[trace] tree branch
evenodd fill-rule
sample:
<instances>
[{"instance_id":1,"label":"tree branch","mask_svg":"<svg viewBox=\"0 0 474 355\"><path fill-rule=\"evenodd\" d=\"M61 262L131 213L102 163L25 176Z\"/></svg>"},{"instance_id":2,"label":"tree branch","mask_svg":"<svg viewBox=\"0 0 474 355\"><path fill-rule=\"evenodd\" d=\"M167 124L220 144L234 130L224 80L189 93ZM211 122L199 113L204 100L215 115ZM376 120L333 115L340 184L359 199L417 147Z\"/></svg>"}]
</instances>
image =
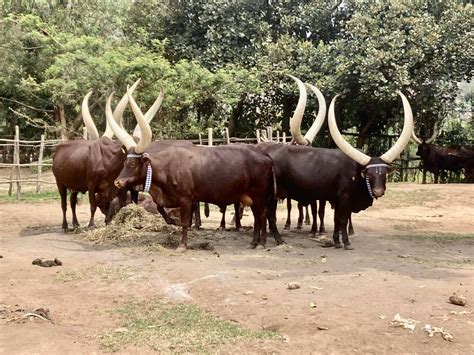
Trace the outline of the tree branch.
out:
<instances>
[{"instance_id":1,"label":"tree branch","mask_svg":"<svg viewBox=\"0 0 474 355\"><path fill-rule=\"evenodd\" d=\"M25 104L16 100L3 97L0 97L1 100L10 101L28 108L36 111L45 112L51 113L54 112L53 110L43 109L36 108L32 106Z\"/></svg>"}]
</instances>

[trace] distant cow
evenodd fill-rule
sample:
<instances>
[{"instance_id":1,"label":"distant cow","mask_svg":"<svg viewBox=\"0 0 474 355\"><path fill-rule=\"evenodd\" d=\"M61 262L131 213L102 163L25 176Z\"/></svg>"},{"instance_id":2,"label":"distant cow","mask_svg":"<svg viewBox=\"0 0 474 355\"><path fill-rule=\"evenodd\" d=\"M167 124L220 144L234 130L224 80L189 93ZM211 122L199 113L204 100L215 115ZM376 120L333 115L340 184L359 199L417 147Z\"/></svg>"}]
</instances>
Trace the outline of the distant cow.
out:
<instances>
[{"instance_id":1,"label":"distant cow","mask_svg":"<svg viewBox=\"0 0 474 355\"><path fill-rule=\"evenodd\" d=\"M138 144L114 121L110 107L111 96L107 99L106 116L115 134L127 148L128 155L122 171L115 181L116 186L120 188L130 185L145 184L145 189L149 191L157 205L167 207L179 207L182 227L182 237L178 251L184 251L187 246L187 232L190 225L194 204L199 201L211 203L223 207L238 201L250 206L254 215L254 232L251 247L264 246L266 241L265 220L265 213L268 200L274 198L274 181L272 159L253 146L243 145L228 145L213 147L191 146L174 146L159 152L148 150L151 139L151 129L130 93L129 101L143 135Z\"/></svg>"},{"instance_id":2,"label":"distant cow","mask_svg":"<svg viewBox=\"0 0 474 355\"><path fill-rule=\"evenodd\" d=\"M437 137L437 131L435 127L433 135L431 138L425 141L418 138L413 131L412 135L412 139L418 144L418 148L416 154L421 157L424 170L434 173L434 182L438 183L440 172L444 170L456 172L464 169L467 182L474 182L474 145L454 145L446 147L430 144Z\"/></svg>"}]
</instances>

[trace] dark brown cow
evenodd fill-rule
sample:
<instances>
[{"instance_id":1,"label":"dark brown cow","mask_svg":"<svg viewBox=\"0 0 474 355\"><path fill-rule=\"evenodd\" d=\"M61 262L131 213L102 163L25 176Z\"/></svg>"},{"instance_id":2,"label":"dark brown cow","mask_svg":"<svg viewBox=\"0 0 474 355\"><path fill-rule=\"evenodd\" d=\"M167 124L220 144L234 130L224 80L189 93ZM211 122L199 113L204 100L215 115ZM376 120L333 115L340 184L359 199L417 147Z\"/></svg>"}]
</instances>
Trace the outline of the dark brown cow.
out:
<instances>
[{"instance_id":1,"label":"dark brown cow","mask_svg":"<svg viewBox=\"0 0 474 355\"><path fill-rule=\"evenodd\" d=\"M474 145L454 145L446 147L431 144L437 136L437 130L435 126L434 132L432 137L425 141L418 138L413 131L412 138L418 145L418 148L416 154L421 157L424 170L434 173L434 182L438 183L439 172L446 170L454 172L464 170L467 182L474 182Z\"/></svg>"},{"instance_id":2,"label":"dark brown cow","mask_svg":"<svg viewBox=\"0 0 474 355\"><path fill-rule=\"evenodd\" d=\"M114 180L118 175L123 165L126 155L122 149L122 145L111 140L113 133L109 127L100 139L97 130L88 109L88 99L92 92L85 96L82 105L83 119L89 134L93 140L75 140L62 143L57 147L53 158L53 171L61 198L61 203L63 214L62 228L67 232L68 226L66 215L67 205L67 190L71 190L71 208L73 215L73 226L77 227L79 225L76 214L77 194L88 192L91 212L89 227L95 227L94 216L98 206L106 216L106 223L110 222L109 204L116 194L117 190L114 185ZM126 94L118 104L113 116L120 124L122 116L128 102L128 97ZM158 110L163 98L162 91L159 97L147 113L146 119L151 120ZM138 84L139 80L129 89L134 90ZM125 204L122 192L121 197L121 205Z\"/></svg>"},{"instance_id":3,"label":"dark brown cow","mask_svg":"<svg viewBox=\"0 0 474 355\"><path fill-rule=\"evenodd\" d=\"M145 184L156 204L167 207L180 207L182 238L178 251L184 251L187 246L187 231L189 227L194 203L200 201L207 202L223 207L238 201L250 206L254 215L254 229L252 247L263 246L266 242L265 219L265 208L274 195L274 178L271 159L255 147L244 145L229 145L213 147L191 146L174 146L159 152L153 152L148 149L151 138L151 129L131 95L129 95L130 104L143 134L142 139L137 143L118 125L114 122L110 106L111 97L107 100L106 116L115 134L127 148L128 156L123 169L115 183L120 188L130 185Z\"/></svg>"},{"instance_id":4,"label":"dark brown cow","mask_svg":"<svg viewBox=\"0 0 474 355\"><path fill-rule=\"evenodd\" d=\"M353 249L348 238L347 227L348 220L352 212L358 212L372 205L374 198L379 198L384 194L387 174L392 170L390 164L408 144L413 127L413 119L410 105L402 93L398 92L402 99L405 114L403 130L399 139L391 149L381 156L373 158L366 155L350 146L342 137L338 130L335 122L334 107L337 96L331 102L328 119L330 132L336 144L341 150L316 148L300 145L289 145L266 143L262 143L258 146L270 155L274 162L274 167L277 180L277 197L294 199L305 204L309 204L316 200L325 200L334 203L335 208L333 240L336 248L342 247L339 237L340 231L345 249ZM276 239L280 238L276 223L276 202L272 201L268 212L270 228ZM300 99L294 115L301 114L300 121L306 102L306 90L302 82L295 78L300 91ZM297 134L292 134L299 144L306 144Z\"/></svg>"}]
</instances>

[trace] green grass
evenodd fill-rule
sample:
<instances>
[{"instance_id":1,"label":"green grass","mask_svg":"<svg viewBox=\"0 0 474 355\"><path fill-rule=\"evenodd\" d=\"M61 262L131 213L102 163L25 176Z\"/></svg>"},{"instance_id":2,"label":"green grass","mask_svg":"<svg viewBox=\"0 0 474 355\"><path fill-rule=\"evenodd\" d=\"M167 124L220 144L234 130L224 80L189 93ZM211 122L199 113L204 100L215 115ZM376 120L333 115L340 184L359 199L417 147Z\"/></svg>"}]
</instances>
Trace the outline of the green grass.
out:
<instances>
[{"instance_id":1,"label":"green grass","mask_svg":"<svg viewBox=\"0 0 474 355\"><path fill-rule=\"evenodd\" d=\"M10 197L6 192L0 194L0 203L5 202L39 202L60 200L60 195L56 189L51 189L53 190L44 191L40 193L32 192L34 191L22 192L21 195L20 200L16 200L16 192L13 192ZM82 194L78 194L78 202L80 203L86 199L87 199L87 196ZM69 200L70 193L68 193L68 202Z\"/></svg>"},{"instance_id":2,"label":"green grass","mask_svg":"<svg viewBox=\"0 0 474 355\"><path fill-rule=\"evenodd\" d=\"M393 238L418 242L432 242L442 244L449 244L463 242L463 243L474 244L474 234L472 233L462 234L433 232L428 234L410 234L393 236Z\"/></svg>"},{"instance_id":3,"label":"green grass","mask_svg":"<svg viewBox=\"0 0 474 355\"><path fill-rule=\"evenodd\" d=\"M117 310L122 319L121 328L106 331L100 335L101 345L112 351L123 350L127 345L140 346L145 346L155 351L179 353L207 353L214 352L221 346L241 341L250 341L260 339L280 339L279 335L275 332L265 331L254 331L246 329L237 324L230 321L221 319L192 304L166 304L160 301L150 302L130 302L123 307Z\"/></svg>"},{"instance_id":4,"label":"green grass","mask_svg":"<svg viewBox=\"0 0 474 355\"><path fill-rule=\"evenodd\" d=\"M420 206L428 202L433 202L439 200L440 196L438 192L430 190L416 189L409 191L403 191L395 189L388 187L385 192L385 196L378 202L377 207L380 208L396 208L416 205Z\"/></svg>"},{"instance_id":5,"label":"green grass","mask_svg":"<svg viewBox=\"0 0 474 355\"><path fill-rule=\"evenodd\" d=\"M132 276L132 273L127 269L118 267L102 265L95 265L97 266L92 266L73 271L62 271L57 274L55 278L57 281L64 282L68 282L98 277L100 279L104 281L111 282L118 280L124 280Z\"/></svg>"}]
</instances>

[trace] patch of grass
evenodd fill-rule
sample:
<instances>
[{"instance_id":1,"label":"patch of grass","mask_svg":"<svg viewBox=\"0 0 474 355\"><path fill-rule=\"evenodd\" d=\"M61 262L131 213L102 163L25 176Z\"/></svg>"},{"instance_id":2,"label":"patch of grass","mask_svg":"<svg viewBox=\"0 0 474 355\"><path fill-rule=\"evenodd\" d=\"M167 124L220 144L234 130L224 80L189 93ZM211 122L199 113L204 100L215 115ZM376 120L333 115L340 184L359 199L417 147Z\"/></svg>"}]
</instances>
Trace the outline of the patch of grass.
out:
<instances>
[{"instance_id":1,"label":"patch of grass","mask_svg":"<svg viewBox=\"0 0 474 355\"><path fill-rule=\"evenodd\" d=\"M132 276L130 270L118 267L102 265L97 265L83 268L75 271L69 271L59 272L56 276L56 280L63 282L68 282L97 277L104 281L111 282L118 280L124 280Z\"/></svg>"},{"instance_id":2,"label":"patch of grass","mask_svg":"<svg viewBox=\"0 0 474 355\"><path fill-rule=\"evenodd\" d=\"M405 191L394 189L387 188L385 195L380 201L377 205L378 208L396 208L408 206L412 206L416 205L420 206L428 202L432 202L437 201L440 197L438 192L429 190L420 189L416 189L409 191Z\"/></svg>"},{"instance_id":3,"label":"patch of grass","mask_svg":"<svg viewBox=\"0 0 474 355\"><path fill-rule=\"evenodd\" d=\"M60 198L59 193L54 190L44 191L40 193L32 192L21 192L21 198L18 202L35 202L53 200L59 200ZM16 197L16 193L14 191L10 197L7 193L0 195L0 202L17 202Z\"/></svg>"},{"instance_id":4,"label":"patch of grass","mask_svg":"<svg viewBox=\"0 0 474 355\"><path fill-rule=\"evenodd\" d=\"M246 329L237 324L230 321L221 319L192 304L166 304L160 301L150 302L130 302L123 307L117 310L121 316L123 321L121 328L106 331L100 335L101 344L110 350L117 351L129 345L146 346L156 351L178 353L206 353L213 352L221 346L239 341L262 339L279 339L279 334L269 331L254 331Z\"/></svg>"},{"instance_id":5,"label":"patch of grass","mask_svg":"<svg viewBox=\"0 0 474 355\"><path fill-rule=\"evenodd\" d=\"M433 233L421 234L409 234L393 236L393 238L418 242L433 242L441 244L449 244L461 242L470 244L474 244L474 233L461 234L449 233L431 232Z\"/></svg>"},{"instance_id":6,"label":"patch of grass","mask_svg":"<svg viewBox=\"0 0 474 355\"><path fill-rule=\"evenodd\" d=\"M457 268L455 269L472 268L474 265L474 261L469 258L456 258L458 259L451 258L447 259L437 258L427 258L415 256L410 255L406 258L414 261L419 264L428 264L433 266L442 267Z\"/></svg>"}]
</instances>

